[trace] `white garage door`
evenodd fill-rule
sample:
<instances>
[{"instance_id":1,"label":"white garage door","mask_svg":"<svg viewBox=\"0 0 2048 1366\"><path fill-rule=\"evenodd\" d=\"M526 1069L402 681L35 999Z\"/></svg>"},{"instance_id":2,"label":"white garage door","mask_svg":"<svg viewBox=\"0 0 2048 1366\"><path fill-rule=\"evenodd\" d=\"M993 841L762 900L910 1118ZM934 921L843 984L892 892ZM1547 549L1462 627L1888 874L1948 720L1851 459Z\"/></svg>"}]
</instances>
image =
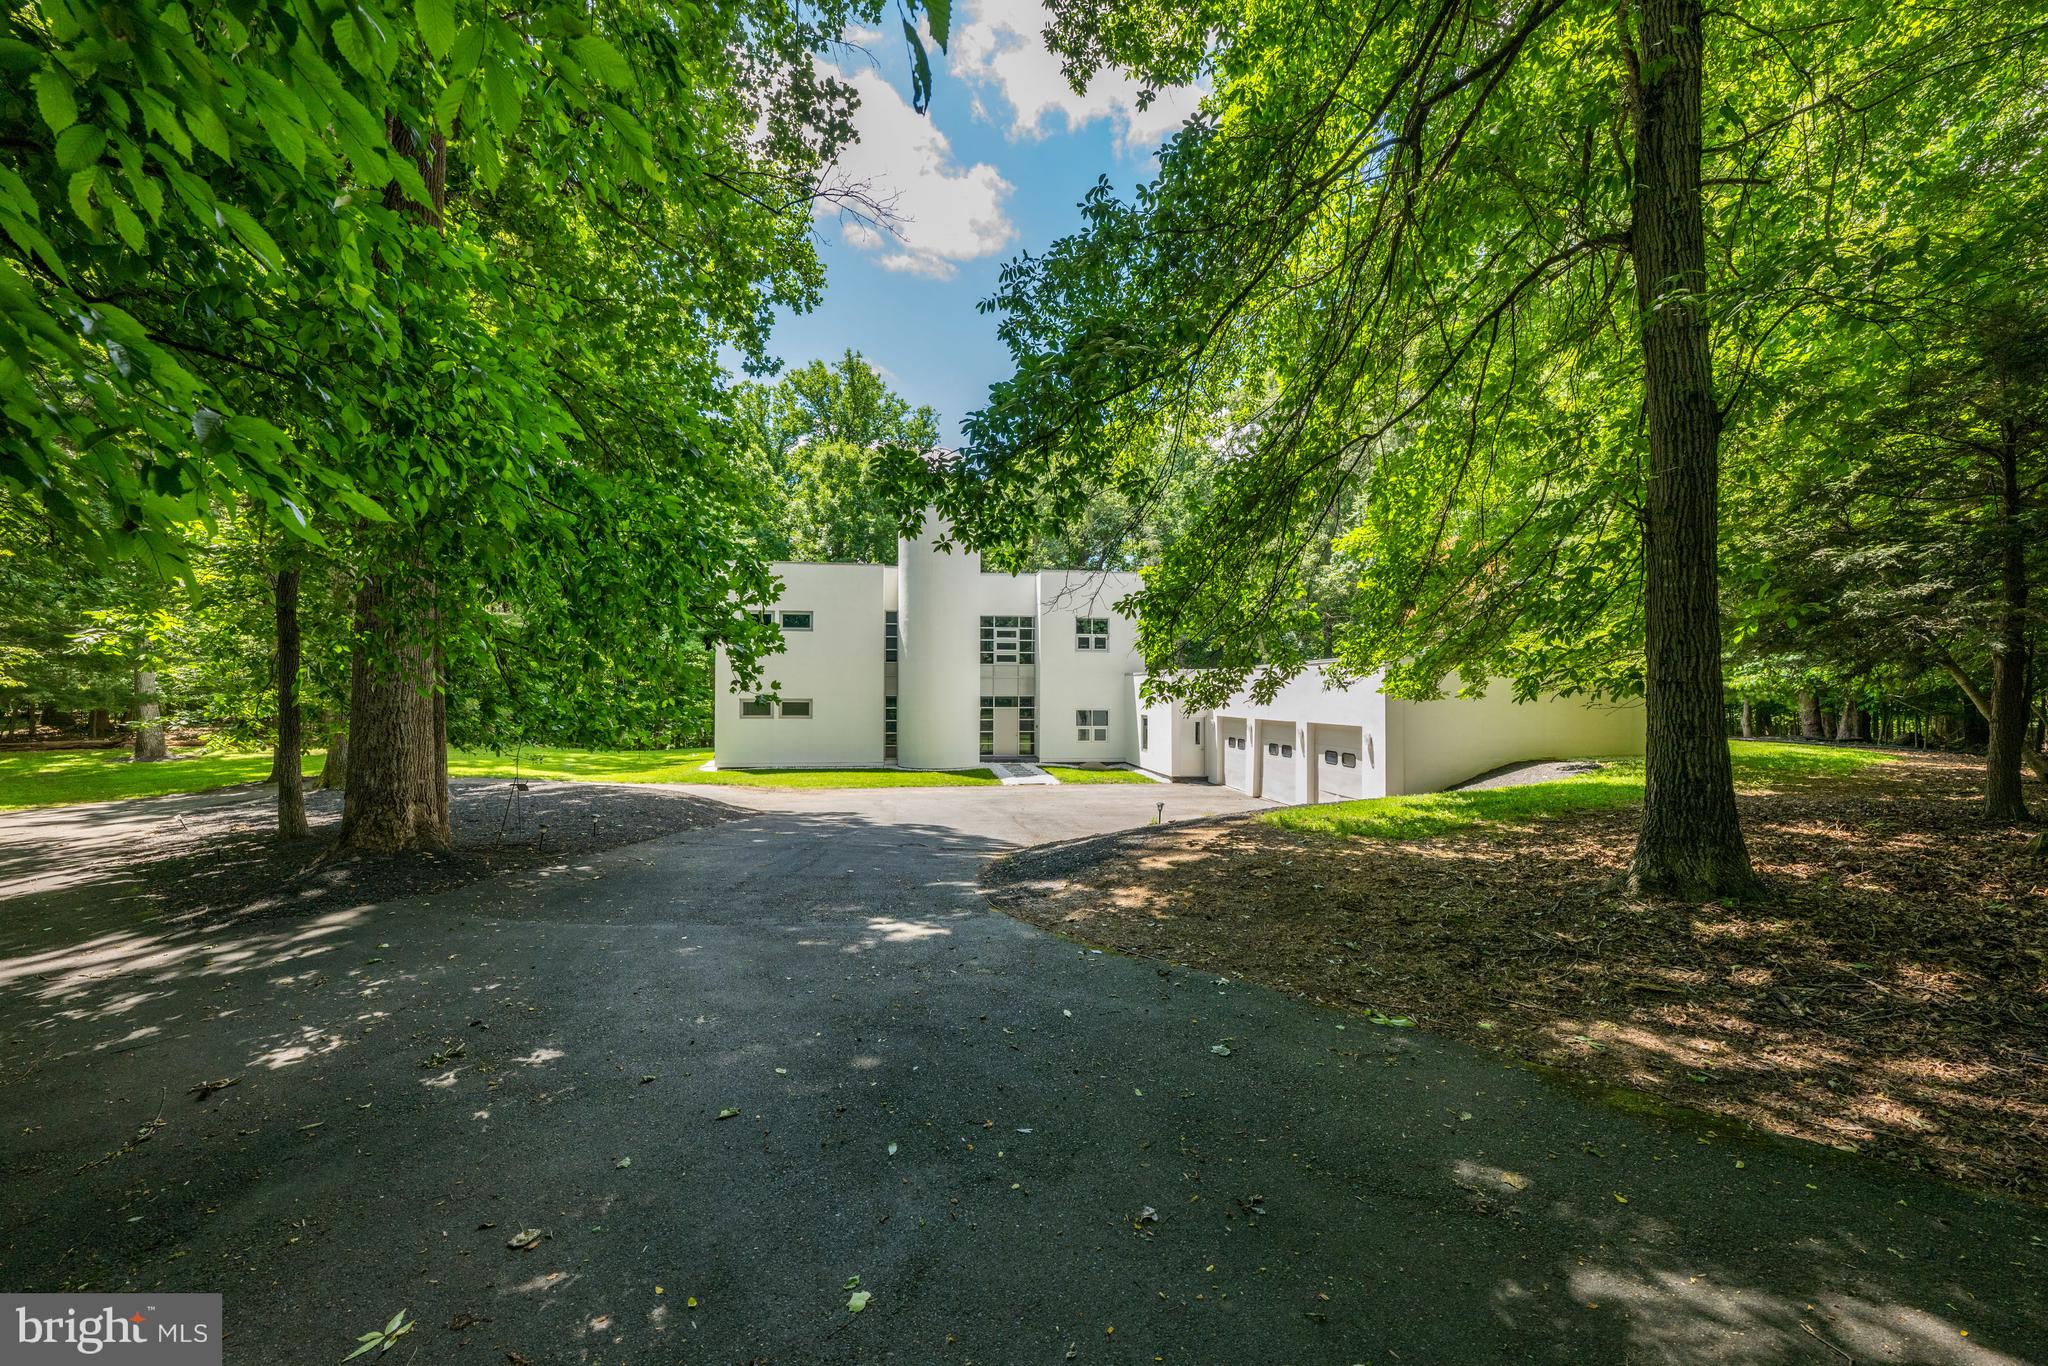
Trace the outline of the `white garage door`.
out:
<instances>
[{"instance_id":1,"label":"white garage door","mask_svg":"<svg viewBox=\"0 0 2048 1366\"><path fill-rule=\"evenodd\" d=\"M1291 804L1302 800L1297 779L1298 756L1295 750L1296 728L1293 723L1260 722L1259 728L1260 740L1265 752L1262 756L1263 774L1263 791L1258 794L1277 802Z\"/></svg>"},{"instance_id":2,"label":"white garage door","mask_svg":"<svg viewBox=\"0 0 2048 1366\"><path fill-rule=\"evenodd\" d=\"M1318 778L1318 796L1320 801L1343 801L1362 797L1365 762L1361 727L1318 726L1314 728L1315 761Z\"/></svg>"},{"instance_id":3,"label":"white garage door","mask_svg":"<svg viewBox=\"0 0 2048 1366\"><path fill-rule=\"evenodd\" d=\"M1250 793L1250 753L1246 737L1246 721L1225 719L1220 722L1219 732L1223 742L1223 781L1225 785L1246 793Z\"/></svg>"}]
</instances>

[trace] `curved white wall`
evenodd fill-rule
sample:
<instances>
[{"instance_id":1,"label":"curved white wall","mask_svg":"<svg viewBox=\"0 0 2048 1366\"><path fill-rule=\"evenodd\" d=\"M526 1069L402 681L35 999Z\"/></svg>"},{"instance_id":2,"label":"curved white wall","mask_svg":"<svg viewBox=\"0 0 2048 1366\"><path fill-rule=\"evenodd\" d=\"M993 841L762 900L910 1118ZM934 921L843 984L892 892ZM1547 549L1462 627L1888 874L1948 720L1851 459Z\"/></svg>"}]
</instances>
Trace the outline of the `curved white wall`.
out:
<instances>
[{"instance_id":1,"label":"curved white wall","mask_svg":"<svg viewBox=\"0 0 2048 1366\"><path fill-rule=\"evenodd\" d=\"M938 514L929 511L917 540L898 540L899 643L898 662L898 764L911 768L969 768L983 765L979 753L979 556L955 543L949 551L938 550L934 541L948 529Z\"/></svg>"}]
</instances>

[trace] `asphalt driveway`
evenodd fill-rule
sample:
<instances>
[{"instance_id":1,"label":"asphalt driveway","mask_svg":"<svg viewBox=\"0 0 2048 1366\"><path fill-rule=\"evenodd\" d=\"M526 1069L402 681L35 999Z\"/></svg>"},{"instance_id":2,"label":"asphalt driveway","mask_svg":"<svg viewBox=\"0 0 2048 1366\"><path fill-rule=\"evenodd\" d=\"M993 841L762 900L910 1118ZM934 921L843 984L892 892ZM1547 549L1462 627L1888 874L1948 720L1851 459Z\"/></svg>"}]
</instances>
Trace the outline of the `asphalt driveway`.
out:
<instances>
[{"instance_id":1,"label":"asphalt driveway","mask_svg":"<svg viewBox=\"0 0 2048 1366\"><path fill-rule=\"evenodd\" d=\"M332 1363L401 1307L420 1323L387 1362L1180 1362L2009 1362L2048 1359L2048 1219L1850 1157L1627 1113L1471 1050L1161 964L1094 953L985 910L975 886L984 859L1005 849L1141 824L1257 805L1216 788L1104 786L806 792L700 788L732 818L686 833L429 897L224 923L161 923L105 902L103 861L63 852L80 829L137 817L130 806L0 819L0 864L14 880L1 912L0 1021L0 1288L222 1290L232 1362ZM239 1077L202 1100L189 1087Z\"/></svg>"}]
</instances>

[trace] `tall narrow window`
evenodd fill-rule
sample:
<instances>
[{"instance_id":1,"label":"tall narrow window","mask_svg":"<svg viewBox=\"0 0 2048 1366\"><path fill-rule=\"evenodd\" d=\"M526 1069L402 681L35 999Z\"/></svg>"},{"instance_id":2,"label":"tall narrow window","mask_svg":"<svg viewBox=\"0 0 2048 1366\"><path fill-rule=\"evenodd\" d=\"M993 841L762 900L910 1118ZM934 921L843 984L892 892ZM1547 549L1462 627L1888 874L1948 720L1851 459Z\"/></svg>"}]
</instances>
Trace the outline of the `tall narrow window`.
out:
<instances>
[{"instance_id":1,"label":"tall narrow window","mask_svg":"<svg viewBox=\"0 0 2048 1366\"><path fill-rule=\"evenodd\" d=\"M898 612L888 610L885 614L884 633L884 663L898 663L899 641L899 633Z\"/></svg>"},{"instance_id":2,"label":"tall narrow window","mask_svg":"<svg viewBox=\"0 0 2048 1366\"><path fill-rule=\"evenodd\" d=\"M897 698L893 695L885 697L883 731L885 760L894 760L897 756Z\"/></svg>"},{"instance_id":3,"label":"tall narrow window","mask_svg":"<svg viewBox=\"0 0 2048 1366\"><path fill-rule=\"evenodd\" d=\"M1109 619L1098 617L1076 617L1076 649L1083 651L1107 651L1109 647Z\"/></svg>"},{"instance_id":4,"label":"tall narrow window","mask_svg":"<svg viewBox=\"0 0 2048 1366\"><path fill-rule=\"evenodd\" d=\"M1149 750L1150 746L1149 733L1149 715L1141 715L1141 749Z\"/></svg>"}]
</instances>

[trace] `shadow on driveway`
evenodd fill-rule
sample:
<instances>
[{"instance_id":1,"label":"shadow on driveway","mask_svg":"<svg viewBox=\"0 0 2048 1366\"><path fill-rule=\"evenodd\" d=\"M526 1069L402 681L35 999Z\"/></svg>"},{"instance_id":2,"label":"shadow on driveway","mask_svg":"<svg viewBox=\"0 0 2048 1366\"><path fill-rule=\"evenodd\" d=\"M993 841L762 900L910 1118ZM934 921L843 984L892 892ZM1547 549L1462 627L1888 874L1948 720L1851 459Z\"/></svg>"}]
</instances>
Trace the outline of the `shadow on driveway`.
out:
<instances>
[{"instance_id":1,"label":"shadow on driveway","mask_svg":"<svg viewBox=\"0 0 2048 1366\"><path fill-rule=\"evenodd\" d=\"M2045 1341L2039 1216L1807 1146L1767 1143L1620 1114L1465 1048L1154 962L1089 952L986 910L975 881L1021 808L1000 788L906 804L853 792L760 799L699 830L417 898L170 926L37 896L38 946L0 959L1 1285L224 1291L231 1363L333 1362L402 1307L422 1325L399 1346L422 1362L965 1362L2020 1361ZM20 899L0 906L0 939L20 944ZM1152 810L1103 805L1101 821L1134 823ZM853 1276L874 1298L853 1316L845 1287Z\"/></svg>"}]
</instances>

